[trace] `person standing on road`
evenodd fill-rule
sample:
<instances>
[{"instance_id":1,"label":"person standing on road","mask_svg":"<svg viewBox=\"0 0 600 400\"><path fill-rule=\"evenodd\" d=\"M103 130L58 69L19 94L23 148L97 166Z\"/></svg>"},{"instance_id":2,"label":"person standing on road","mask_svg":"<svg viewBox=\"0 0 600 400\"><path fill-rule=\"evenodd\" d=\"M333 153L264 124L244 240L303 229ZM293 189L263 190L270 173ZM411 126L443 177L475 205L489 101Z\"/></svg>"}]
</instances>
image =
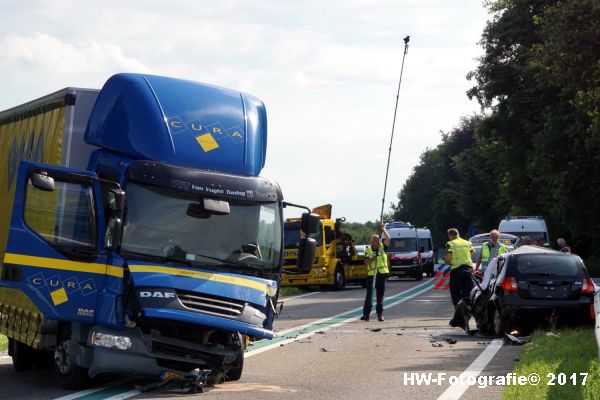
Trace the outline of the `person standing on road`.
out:
<instances>
[{"instance_id":1,"label":"person standing on road","mask_svg":"<svg viewBox=\"0 0 600 400\"><path fill-rule=\"evenodd\" d=\"M445 263L451 265L450 280L450 292L452 301L455 308L460 300L464 298L468 300L468 298L473 286L471 275L474 265L471 255L475 252L470 242L460 238L457 228L452 228L447 231L449 240L446 246L446 253L444 257ZM450 322L450 326L462 326L461 321L456 321L454 317Z\"/></svg>"},{"instance_id":2,"label":"person standing on road","mask_svg":"<svg viewBox=\"0 0 600 400\"><path fill-rule=\"evenodd\" d=\"M493 229L495 230L490 231L490 241L483 243L482 248L481 254L476 262L475 270L479 270L480 266L482 271L485 271L489 262L494 258L501 254L505 254L507 250L506 246L499 241L500 235L499 230Z\"/></svg>"},{"instance_id":3,"label":"person standing on road","mask_svg":"<svg viewBox=\"0 0 600 400\"><path fill-rule=\"evenodd\" d=\"M560 252L569 253L571 253L571 249L567 244L566 240L563 238L559 238L557 239L557 243Z\"/></svg>"},{"instance_id":4,"label":"person standing on road","mask_svg":"<svg viewBox=\"0 0 600 400\"><path fill-rule=\"evenodd\" d=\"M390 236L383 223L380 223L380 229L385 237L382 244L379 235L372 235L371 240L371 245L365 248L365 265L367 266L366 295L361 320L368 321L372 308L372 299L373 281L375 281L376 299L376 311L379 321L384 321L383 312L383 300L385 289L385 283L389 274L388 259L385 250L390 244Z\"/></svg>"}]
</instances>

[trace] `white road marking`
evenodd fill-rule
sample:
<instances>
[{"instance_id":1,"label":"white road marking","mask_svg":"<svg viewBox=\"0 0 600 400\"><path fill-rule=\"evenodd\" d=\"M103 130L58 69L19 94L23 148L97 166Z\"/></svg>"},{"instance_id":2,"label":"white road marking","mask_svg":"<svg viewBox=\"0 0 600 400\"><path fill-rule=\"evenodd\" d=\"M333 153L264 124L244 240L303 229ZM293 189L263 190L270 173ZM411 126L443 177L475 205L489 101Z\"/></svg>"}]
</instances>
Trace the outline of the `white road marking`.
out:
<instances>
[{"instance_id":1,"label":"white road marking","mask_svg":"<svg viewBox=\"0 0 600 400\"><path fill-rule=\"evenodd\" d=\"M459 382L465 382L465 384L452 385L443 393L438 398L438 400L458 400L471 386L466 383L469 376L478 376L503 346L503 339L496 339L491 342L477 358L469 365L465 371L463 371L459 377Z\"/></svg>"},{"instance_id":2,"label":"white road marking","mask_svg":"<svg viewBox=\"0 0 600 400\"><path fill-rule=\"evenodd\" d=\"M317 292L311 292L299 295L288 297L281 298L280 300L284 302L284 309L285 307L285 302L288 301L297 299L309 296L316 294L321 293L320 291L315 291Z\"/></svg>"},{"instance_id":3,"label":"white road marking","mask_svg":"<svg viewBox=\"0 0 600 400\"><path fill-rule=\"evenodd\" d=\"M137 395L142 393L136 390L132 390L126 392L109 397L103 400L120 400L129 398Z\"/></svg>"}]
</instances>

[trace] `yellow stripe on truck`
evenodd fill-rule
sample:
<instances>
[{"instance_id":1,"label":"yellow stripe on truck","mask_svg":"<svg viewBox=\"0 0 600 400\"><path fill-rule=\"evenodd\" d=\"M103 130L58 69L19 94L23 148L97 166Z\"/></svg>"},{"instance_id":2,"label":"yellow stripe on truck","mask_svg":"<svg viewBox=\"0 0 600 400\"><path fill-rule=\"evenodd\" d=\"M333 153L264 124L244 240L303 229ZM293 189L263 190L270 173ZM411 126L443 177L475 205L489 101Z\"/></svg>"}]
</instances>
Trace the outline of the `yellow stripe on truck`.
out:
<instances>
[{"instance_id":1,"label":"yellow stripe on truck","mask_svg":"<svg viewBox=\"0 0 600 400\"><path fill-rule=\"evenodd\" d=\"M95 263L89 263L51 258L33 256L20 254L6 253L4 259L4 263L21 265L69 271L91 273L105 275L109 275L121 278L123 277L123 269L121 268L110 265Z\"/></svg>"},{"instance_id":2,"label":"yellow stripe on truck","mask_svg":"<svg viewBox=\"0 0 600 400\"><path fill-rule=\"evenodd\" d=\"M168 267L143 265L129 265L129 270L133 273L159 273L199 279L228 284L247 287L255 289L267 294L267 286L266 284L247 279L225 275L184 269Z\"/></svg>"}]
</instances>

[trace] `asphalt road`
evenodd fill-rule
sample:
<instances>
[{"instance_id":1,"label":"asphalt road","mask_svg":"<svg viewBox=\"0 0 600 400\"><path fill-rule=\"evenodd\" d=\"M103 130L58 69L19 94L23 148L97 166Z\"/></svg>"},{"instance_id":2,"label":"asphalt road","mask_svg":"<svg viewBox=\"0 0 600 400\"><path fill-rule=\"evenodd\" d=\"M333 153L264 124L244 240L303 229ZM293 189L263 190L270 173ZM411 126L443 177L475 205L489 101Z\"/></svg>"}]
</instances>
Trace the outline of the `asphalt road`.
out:
<instances>
[{"instance_id":1,"label":"asphalt road","mask_svg":"<svg viewBox=\"0 0 600 400\"><path fill-rule=\"evenodd\" d=\"M494 386L483 388L475 386L449 386L449 377L481 370L480 375L505 375L510 371L521 349L517 346L503 345L501 341L468 336L461 330L447 326L452 309L448 291L433 289L432 279L419 282L392 279L387 283L385 321L379 323L374 315L369 322L359 321L365 290L358 286L341 291L310 292L285 300L283 311L276 323L277 338L272 341L255 343L247 352L242 380L209 387L201 394L191 395L179 390L163 390L141 393L136 391L131 380L120 384L111 381L85 392L69 392L60 388L48 371L17 373L12 369L10 357L0 355L0 398L55 399L67 400L82 399L147 399L176 397L182 399L206 397L220 399L449 399L498 399L501 388ZM441 383L417 384L415 373L445 377Z\"/></svg>"}]
</instances>

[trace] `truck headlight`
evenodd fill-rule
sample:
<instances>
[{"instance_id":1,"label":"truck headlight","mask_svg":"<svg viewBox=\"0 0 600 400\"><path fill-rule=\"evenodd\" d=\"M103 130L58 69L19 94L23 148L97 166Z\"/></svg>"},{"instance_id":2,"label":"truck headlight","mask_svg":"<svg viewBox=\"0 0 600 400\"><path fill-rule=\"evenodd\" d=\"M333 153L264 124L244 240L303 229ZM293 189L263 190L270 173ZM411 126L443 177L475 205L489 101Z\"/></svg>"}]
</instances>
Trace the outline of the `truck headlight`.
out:
<instances>
[{"instance_id":1,"label":"truck headlight","mask_svg":"<svg viewBox=\"0 0 600 400\"><path fill-rule=\"evenodd\" d=\"M110 348L116 348L120 350L126 350L132 347L132 341L129 337L125 336L120 336L97 332L93 332L91 338L91 343L96 346Z\"/></svg>"}]
</instances>

